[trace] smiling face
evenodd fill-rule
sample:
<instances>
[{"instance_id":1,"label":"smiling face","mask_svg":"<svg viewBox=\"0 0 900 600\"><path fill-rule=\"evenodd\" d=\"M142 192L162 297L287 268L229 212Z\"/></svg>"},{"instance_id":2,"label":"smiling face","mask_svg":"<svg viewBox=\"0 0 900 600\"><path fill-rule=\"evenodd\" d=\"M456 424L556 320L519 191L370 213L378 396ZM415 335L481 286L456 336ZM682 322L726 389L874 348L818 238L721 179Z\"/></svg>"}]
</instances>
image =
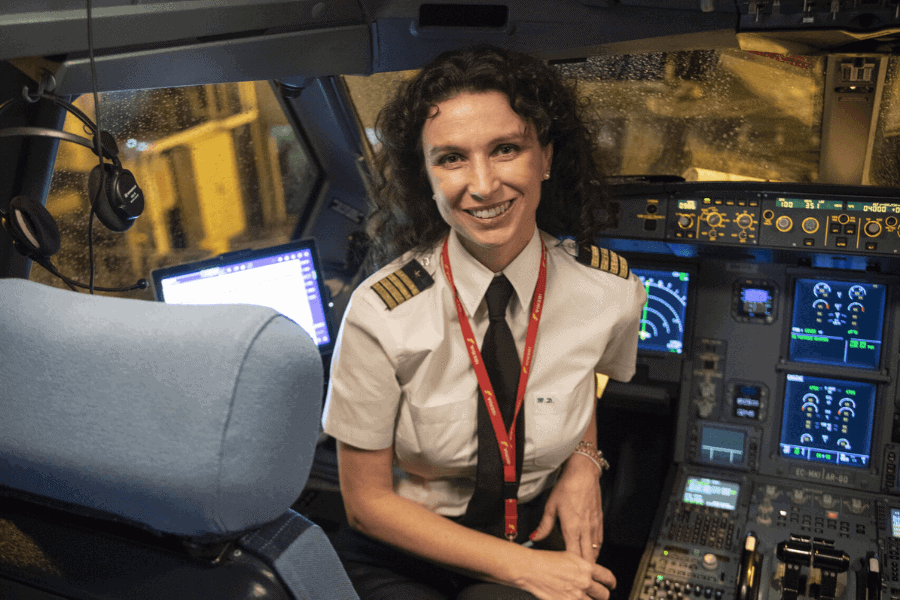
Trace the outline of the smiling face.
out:
<instances>
[{"instance_id":1,"label":"smiling face","mask_svg":"<svg viewBox=\"0 0 900 600\"><path fill-rule=\"evenodd\" d=\"M483 93L464 92L440 103L423 125L422 140L426 169L440 214L458 236L464 247L480 262L495 272L501 271L525 248L534 233L542 181L545 173L549 173L552 156L552 145L541 147L533 127L513 111L504 93L493 91Z\"/></svg>"}]
</instances>

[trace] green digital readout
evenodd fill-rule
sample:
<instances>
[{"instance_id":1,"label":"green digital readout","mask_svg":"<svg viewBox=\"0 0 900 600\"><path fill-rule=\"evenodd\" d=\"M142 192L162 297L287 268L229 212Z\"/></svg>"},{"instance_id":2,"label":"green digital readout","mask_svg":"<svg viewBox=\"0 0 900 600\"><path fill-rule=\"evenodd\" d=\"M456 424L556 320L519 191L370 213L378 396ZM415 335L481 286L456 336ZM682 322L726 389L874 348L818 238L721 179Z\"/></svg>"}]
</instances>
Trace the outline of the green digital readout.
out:
<instances>
[{"instance_id":1,"label":"green digital readout","mask_svg":"<svg viewBox=\"0 0 900 600\"><path fill-rule=\"evenodd\" d=\"M696 200L678 200L678 209L683 210L696 210L697 206Z\"/></svg>"},{"instance_id":2,"label":"green digital readout","mask_svg":"<svg viewBox=\"0 0 900 600\"><path fill-rule=\"evenodd\" d=\"M844 205L842 201L825 200L801 199L777 198L776 203L778 208L802 209L809 210L843 210Z\"/></svg>"},{"instance_id":3,"label":"green digital readout","mask_svg":"<svg viewBox=\"0 0 900 600\"><path fill-rule=\"evenodd\" d=\"M876 202L867 202L847 201L847 211L853 211L879 214L900 214L900 204Z\"/></svg>"}]
</instances>

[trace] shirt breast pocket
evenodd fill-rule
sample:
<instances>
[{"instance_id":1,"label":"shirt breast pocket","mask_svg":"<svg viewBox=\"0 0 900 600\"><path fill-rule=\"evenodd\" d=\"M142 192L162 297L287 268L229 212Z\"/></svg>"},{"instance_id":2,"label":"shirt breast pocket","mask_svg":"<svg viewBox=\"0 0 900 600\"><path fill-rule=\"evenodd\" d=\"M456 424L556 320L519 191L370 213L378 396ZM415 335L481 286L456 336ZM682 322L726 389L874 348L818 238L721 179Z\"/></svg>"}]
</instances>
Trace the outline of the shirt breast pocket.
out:
<instances>
[{"instance_id":1,"label":"shirt breast pocket","mask_svg":"<svg viewBox=\"0 0 900 600\"><path fill-rule=\"evenodd\" d=\"M582 434L572 414L571 398L558 393L543 393L532 397L526 411L527 424L526 431L526 440L533 449L524 459L537 467L548 468L556 468L570 455L573 448Z\"/></svg>"},{"instance_id":2,"label":"shirt breast pocket","mask_svg":"<svg viewBox=\"0 0 900 600\"><path fill-rule=\"evenodd\" d=\"M409 453L408 457L418 465L420 470L424 470L426 464L431 473L419 473L426 476L435 477L457 475L459 469L467 467L473 452L473 442L476 430L476 416L472 399L441 404L420 406L410 404L409 409L415 446L397 443L398 457L403 458L403 454Z\"/></svg>"}]
</instances>

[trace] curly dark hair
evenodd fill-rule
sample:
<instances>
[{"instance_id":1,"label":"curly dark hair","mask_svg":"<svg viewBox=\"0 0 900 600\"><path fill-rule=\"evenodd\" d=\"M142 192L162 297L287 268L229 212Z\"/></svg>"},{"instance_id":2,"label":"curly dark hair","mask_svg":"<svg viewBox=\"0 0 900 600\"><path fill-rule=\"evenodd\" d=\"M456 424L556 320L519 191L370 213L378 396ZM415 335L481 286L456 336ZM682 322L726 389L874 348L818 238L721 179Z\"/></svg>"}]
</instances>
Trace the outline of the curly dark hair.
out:
<instances>
[{"instance_id":1,"label":"curly dark hair","mask_svg":"<svg viewBox=\"0 0 900 600\"><path fill-rule=\"evenodd\" d=\"M381 145L376 155L372 190L374 209L369 217L367 231L372 241L370 258L375 266L382 266L410 249L425 250L442 238L449 229L436 207L427 175L421 140L422 129L432 107L460 93L498 91L506 95L513 110L534 127L541 147L553 143L552 177L542 183L541 198L536 214L537 226L553 236L573 236L579 244L591 242L605 225L609 216L608 197L596 145L597 118L588 100L579 98L576 92L577 83L565 80L554 68L529 55L498 48L481 46L472 49L448 51L440 55L412 78L402 83L377 117L376 128Z\"/></svg>"}]
</instances>

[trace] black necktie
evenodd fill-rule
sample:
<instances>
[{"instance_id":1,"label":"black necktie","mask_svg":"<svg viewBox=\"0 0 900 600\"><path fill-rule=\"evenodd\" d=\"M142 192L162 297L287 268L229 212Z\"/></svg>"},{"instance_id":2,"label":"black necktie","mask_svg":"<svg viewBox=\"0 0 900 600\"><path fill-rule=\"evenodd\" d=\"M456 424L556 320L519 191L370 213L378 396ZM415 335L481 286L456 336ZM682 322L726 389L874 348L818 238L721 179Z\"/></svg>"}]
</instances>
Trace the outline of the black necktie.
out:
<instances>
[{"instance_id":1,"label":"black necktie","mask_svg":"<svg viewBox=\"0 0 900 600\"><path fill-rule=\"evenodd\" d=\"M513 286L503 274L493 278L485 296L490 320L481 349L482 358L498 402L507 432L514 415L521 365L513 336L505 318L506 308L513 292ZM482 395L479 390L478 411L478 456L475 491L461 523L500 537L504 537L504 486L503 465L496 436ZM515 438L516 442L516 491L521 475L524 434L524 405L516 422Z\"/></svg>"}]
</instances>

